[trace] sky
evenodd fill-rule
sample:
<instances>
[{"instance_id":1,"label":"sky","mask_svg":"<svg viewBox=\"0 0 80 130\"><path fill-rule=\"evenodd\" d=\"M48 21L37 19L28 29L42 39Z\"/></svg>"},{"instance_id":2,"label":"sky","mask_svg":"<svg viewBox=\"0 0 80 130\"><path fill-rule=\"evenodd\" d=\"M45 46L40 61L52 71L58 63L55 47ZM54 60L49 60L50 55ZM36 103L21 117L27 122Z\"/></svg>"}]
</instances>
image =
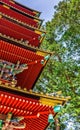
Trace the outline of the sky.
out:
<instances>
[{"instance_id":1,"label":"sky","mask_svg":"<svg viewBox=\"0 0 80 130\"><path fill-rule=\"evenodd\" d=\"M50 21L54 13L54 6L58 4L60 0L15 0L18 2L22 4L35 10L37 10L41 12L42 12L40 18L45 20L43 21L45 22Z\"/></svg>"}]
</instances>

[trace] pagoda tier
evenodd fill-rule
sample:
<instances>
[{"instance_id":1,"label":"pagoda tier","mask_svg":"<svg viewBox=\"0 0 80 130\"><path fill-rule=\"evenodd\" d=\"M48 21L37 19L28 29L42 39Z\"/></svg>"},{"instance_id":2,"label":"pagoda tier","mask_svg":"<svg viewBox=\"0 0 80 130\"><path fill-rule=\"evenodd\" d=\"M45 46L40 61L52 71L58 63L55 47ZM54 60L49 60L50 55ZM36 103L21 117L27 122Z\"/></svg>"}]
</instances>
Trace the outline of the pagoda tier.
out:
<instances>
[{"instance_id":1,"label":"pagoda tier","mask_svg":"<svg viewBox=\"0 0 80 130\"><path fill-rule=\"evenodd\" d=\"M31 14L32 16L39 17L41 13L41 12L37 10L34 10L34 9L30 8L19 3L19 2L17 2L17 0L13 0L13 2L18 6L24 8L25 10L23 10L24 12L28 13L29 15L30 13L28 13L27 11L31 12L31 13L33 13L33 14ZM27 11L26 10L27 10Z\"/></svg>"},{"instance_id":2,"label":"pagoda tier","mask_svg":"<svg viewBox=\"0 0 80 130\"><path fill-rule=\"evenodd\" d=\"M0 12L0 14L1 22L0 20L2 30L0 32L4 35L5 35L15 39L18 38L16 39L20 41L27 42L25 43L35 47L39 47L43 40L45 36L46 32L42 30L38 29L28 25L28 24L22 22L12 18L13 17L10 17ZM10 34L5 31L4 33L4 30L8 30L10 31L8 32L12 31L11 32L13 31L15 33L17 33L15 34L20 36L16 36L12 33L11 34L10 36L8 35ZM12 29L8 27L12 27L10 26L14 25L12 26L17 28L13 30L13 27ZM22 29L23 33L20 31L19 33L18 29L22 30L20 29ZM9 24L10 25L6 27L5 24ZM31 34L33 35L30 35ZM28 36L25 36L26 35Z\"/></svg>"},{"instance_id":3,"label":"pagoda tier","mask_svg":"<svg viewBox=\"0 0 80 130\"><path fill-rule=\"evenodd\" d=\"M5 4L15 8L16 9L20 10L20 11L30 15L32 16L39 17L39 16L41 12L40 12L36 10L34 10L30 8L24 6L17 2L13 0L0 0L1 2L5 3Z\"/></svg>"},{"instance_id":4,"label":"pagoda tier","mask_svg":"<svg viewBox=\"0 0 80 130\"><path fill-rule=\"evenodd\" d=\"M38 27L40 26L40 22L37 20L35 20L35 19L28 16L23 15L18 12L15 11L6 6L2 5L2 3L0 3L0 12L4 13L4 14L9 16L20 21L25 23L33 27L39 28Z\"/></svg>"},{"instance_id":5,"label":"pagoda tier","mask_svg":"<svg viewBox=\"0 0 80 130\"><path fill-rule=\"evenodd\" d=\"M20 63L21 64L25 64L29 67L28 68L24 70L24 71L19 74L18 73L16 77L17 81L17 84L23 88L27 88L28 91L30 89L33 88L34 85L39 76L42 71L44 67L47 62L46 58L45 58L48 54L46 53L42 53L42 55L40 51L39 55L37 51L37 53L21 48L4 41L0 40L0 59L2 59L9 62L16 64L18 60Z\"/></svg>"},{"instance_id":6,"label":"pagoda tier","mask_svg":"<svg viewBox=\"0 0 80 130\"><path fill-rule=\"evenodd\" d=\"M14 39L13 37L7 36L4 34L0 33L0 38L1 40L9 43L20 47L23 48L30 50L34 52L40 51L41 52L44 54L45 53L46 54L50 54L51 55L55 52L50 52L42 50L37 47L32 46L27 43L21 39L21 40Z\"/></svg>"},{"instance_id":7,"label":"pagoda tier","mask_svg":"<svg viewBox=\"0 0 80 130\"><path fill-rule=\"evenodd\" d=\"M64 105L64 103L69 99L67 98L61 97L61 94L60 97L55 92L53 96L49 96L42 94L35 93L31 91L29 92L25 90L21 90L20 88L14 88L5 84L3 84L0 82L0 114L0 119L3 119L4 124L8 123L6 122L6 118L8 113L12 113L12 120L11 118L10 122L8 118L9 124L11 123L15 124L13 126L14 130L15 130L16 121L17 123L17 127L21 127L19 129L21 129L22 124L23 126L23 130L45 130L48 125L49 125L48 120L49 113L50 114L52 114L54 118L56 114L56 113L53 108L57 105ZM17 118L21 118L20 122ZM9 130L9 126L8 125L8 130ZM5 128L6 125L4 125ZM17 130L18 130L18 128L16 129ZM15 123L14 121L15 119ZM11 128L10 130L12 130Z\"/></svg>"},{"instance_id":8,"label":"pagoda tier","mask_svg":"<svg viewBox=\"0 0 80 130\"><path fill-rule=\"evenodd\" d=\"M33 46L34 44L35 48L37 46L39 46L40 42L39 42L41 37L39 36L41 35L37 34L31 30L28 29L16 24L17 23L12 23L14 22L10 21L3 17L1 17L0 20L0 33L1 33L14 38L20 40L21 40L21 39L27 43L32 45Z\"/></svg>"},{"instance_id":9,"label":"pagoda tier","mask_svg":"<svg viewBox=\"0 0 80 130\"><path fill-rule=\"evenodd\" d=\"M22 14L23 16L29 17L29 18L32 18L34 22L33 23L35 22L36 24L36 26L40 28L41 25L43 21L44 21L36 17L35 17L35 14L36 14L36 16L40 14L36 13L34 10L33 12L31 11L31 13L33 13L34 14L34 16L29 13L28 13L28 10L30 12L30 10L28 8L23 8L23 6L19 5L17 2L13 2L12 0L0 0L0 4L2 4L4 8L5 7L5 8L10 9L10 12L12 10L13 13L13 10L14 10L14 12L17 12L18 14L17 14L17 17L19 13ZM8 13L6 12L6 13ZM33 25L35 25L33 24ZM21 16L21 15L20 15Z\"/></svg>"},{"instance_id":10,"label":"pagoda tier","mask_svg":"<svg viewBox=\"0 0 80 130\"><path fill-rule=\"evenodd\" d=\"M0 12L4 13L4 14L9 16L15 19L18 19L20 21L30 25L31 26L36 27L37 29L38 25L38 22L31 18L23 15L15 11L8 8L7 8L1 4L0 5Z\"/></svg>"},{"instance_id":11,"label":"pagoda tier","mask_svg":"<svg viewBox=\"0 0 80 130\"><path fill-rule=\"evenodd\" d=\"M14 22L13 20L8 18L8 19L3 15L1 15L0 18L0 33L1 33L14 38L15 39L24 41L26 44L29 44L36 47L39 47L45 35L45 33L35 30L32 30L16 23L15 24L15 20Z\"/></svg>"}]
</instances>

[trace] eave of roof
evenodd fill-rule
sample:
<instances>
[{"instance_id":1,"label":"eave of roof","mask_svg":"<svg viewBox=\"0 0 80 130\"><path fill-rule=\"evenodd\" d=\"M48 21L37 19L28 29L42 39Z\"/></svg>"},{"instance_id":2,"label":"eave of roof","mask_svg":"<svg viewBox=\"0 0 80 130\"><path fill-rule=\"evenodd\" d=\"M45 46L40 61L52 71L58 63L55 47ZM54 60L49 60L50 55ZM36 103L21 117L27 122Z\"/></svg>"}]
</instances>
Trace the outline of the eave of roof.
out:
<instances>
[{"instance_id":1,"label":"eave of roof","mask_svg":"<svg viewBox=\"0 0 80 130\"><path fill-rule=\"evenodd\" d=\"M37 17L31 15L20 10L9 4L2 0L0 2L1 3L5 4L5 5L10 7L11 8L12 8L17 11L23 14L24 15L30 16L30 17L35 19L41 21L41 25L40 26L42 25L43 20Z\"/></svg>"},{"instance_id":2,"label":"eave of roof","mask_svg":"<svg viewBox=\"0 0 80 130\"><path fill-rule=\"evenodd\" d=\"M19 4L19 5L32 11L39 12L37 13L41 14L41 12L37 10L33 9L23 5L18 2L16 1L18 0L11 0L13 1L17 4Z\"/></svg>"},{"instance_id":3,"label":"eave of roof","mask_svg":"<svg viewBox=\"0 0 80 130\"><path fill-rule=\"evenodd\" d=\"M33 27L25 23L11 17L0 12L1 17L3 17L9 20L10 21L15 23L25 28L30 30L36 34L40 35L40 41L39 39L40 44L41 44L45 36L46 32L46 31ZM40 46L40 45L39 44L39 46Z\"/></svg>"},{"instance_id":4,"label":"eave of roof","mask_svg":"<svg viewBox=\"0 0 80 130\"><path fill-rule=\"evenodd\" d=\"M1 33L0 34L0 39L4 40L5 41L15 45L23 48L28 49L34 52L38 51L43 53L52 55L56 52L51 52L39 49L38 47L35 47L31 45L26 44L25 46L25 43L19 40L15 39L12 37L4 35Z\"/></svg>"},{"instance_id":5,"label":"eave of roof","mask_svg":"<svg viewBox=\"0 0 80 130\"><path fill-rule=\"evenodd\" d=\"M20 13L15 11L11 9L10 10L6 7L0 4L0 12L4 14L5 16L5 17L13 19L16 19L18 23L18 21L19 21L23 23L25 23L30 26L33 27L39 28L40 24L40 22L27 16L25 16L21 14Z\"/></svg>"},{"instance_id":6,"label":"eave of roof","mask_svg":"<svg viewBox=\"0 0 80 130\"><path fill-rule=\"evenodd\" d=\"M21 73L17 75L17 80L18 86L19 84L22 88L26 87L29 91L29 89L33 88L40 75L49 59L45 60L47 59L44 59L45 55L46 57L48 54L50 59L50 54L45 52L41 52L39 51L33 52L27 49L24 49L11 44L8 42L2 41L1 39L0 44L0 58L4 60L15 64L18 60L20 63L21 64L26 64L28 65L28 69L25 70ZM41 63L42 60L44 60L44 63ZM14 58L11 58L12 57Z\"/></svg>"},{"instance_id":7,"label":"eave of roof","mask_svg":"<svg viewBox=\"0 0 80 130\"><path fill-rule=\"evenodd\" d=\"M8 115L6 114L9 112L13 112L11 113L15 116L22 116L25 118L22 121L22 123L26 123L26 128L23 130L43 130L48 127L49 123L48 122L48 116L51 112L52 113L54 117L55 117L57 113L55 113L53 107L56 105L63 105L68 101L69 97L64 98L62 97L57 97L46 95L45 97L43 93L39 94L31 91L26 91L26 89L22 90L21 91L20 87L15 87L14 89L14 87L9 85L9 86L6 84L4 84L0 82L0 104L1 102L0 109L0 113ZM41 98L42 99L45 101L44 99L48 100L47 101L47 105L45 102L41 102ZM53 102L50 104L48 104L48 102Z\"/></svg>"},{"instance_id":8,"label":"eave of roof","mask_svg":"<svg viewBox=\"0 0 80 130\"><path fill-rule=\"evenodd\" d=\"M37 99L40 101L38 102L44 105L51 106L60 105L58 104L63 105L65 104L63 103L65 103L69 100L72 98L69 96L66 97L62 96L62 94L59 95L57 92L54 92L54 96L52 93L52 95L47 93L48 94L45 94L41 92L42 93L35 92L32 90L27 91L27 89L25 88L23 89L19 86L13 87L15 86L5 83L4 84L1 80L0 83L0 90L6 91L7 93L7 91L15 94L17 93L17 95L22 95L26 97L26 96L32 98L33 99Z\"/></svg>"},{"instance_id":9,"label":"eave of roof","mask_svg":"<svg viewBox=\"0 0 80 130\"><path fill-rule=\"evenodd\" d=\"M11 36L12 37L19 40L25 41L26 43L29 42L27 43L36 46L34 47L39 47L39 46L41 43L41 35L36 33L36 32L33 31L27 28L21 26L17 24L12 22L13 21L10 21L7 19L3 17L1 17L0 20L0 33Z\"/></svg>"},{"instance_id":10,"label":"eave of roof","mask_svg":"<svg viewBox=\"0 0 80 130\"><path fill-rule=\"evenodd\" d=\"M16 23L21 25L27 28L31 29L35 31L36 30L37 32L38 30L40 34L42 31L42 33L46 33L46 31L33 26L31 26L28 24L26 24L26 23L14 18L11 16L9 16L5 14L0 12L0 15L13 21L13 22L17 22Z\"/></svg>"}]
</instances>

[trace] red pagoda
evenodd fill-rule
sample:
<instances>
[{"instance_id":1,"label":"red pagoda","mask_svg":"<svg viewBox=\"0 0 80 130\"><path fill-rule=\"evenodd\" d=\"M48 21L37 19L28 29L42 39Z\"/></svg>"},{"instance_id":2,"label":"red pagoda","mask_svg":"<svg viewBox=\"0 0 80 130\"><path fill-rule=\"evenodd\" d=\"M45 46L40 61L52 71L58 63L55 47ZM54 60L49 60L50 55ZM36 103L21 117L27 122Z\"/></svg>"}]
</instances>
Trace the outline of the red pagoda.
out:
<instances>
[{"instance_id":1,"label":"red pagoda","mask_svg":"<svg viewBox=\"0 0 80 130\"><path fill-rule=\"evenodd\" d=\"M24 6L13 0L0 0L0 130L46 130L46 129L57 113L61 107L63 105L64 105L68 98L61 97L57 92L52 94L52 95L47 94L45 95L42 93L33 92L33 89L39 77L43 70L51 55L51 53L39 49L39 47L43 40L46 32L40 29L42 22L44 21L39 18L40 14L40 12L29 8Z\"/></svg>"}]
</instances>

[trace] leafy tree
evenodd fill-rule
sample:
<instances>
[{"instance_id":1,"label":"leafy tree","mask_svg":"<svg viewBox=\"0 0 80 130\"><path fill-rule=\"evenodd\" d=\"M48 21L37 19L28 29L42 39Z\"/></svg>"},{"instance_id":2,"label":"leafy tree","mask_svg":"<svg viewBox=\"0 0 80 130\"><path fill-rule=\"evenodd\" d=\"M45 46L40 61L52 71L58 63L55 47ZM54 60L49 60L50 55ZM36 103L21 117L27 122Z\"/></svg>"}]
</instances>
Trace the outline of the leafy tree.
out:
<instances>
[{"instance_id":1,"label":"leafy tree","mask_svg":"<svg viewBox=\"0 0 80 130\"><path fill-rule=\"evenodd\" d=\"M35 89L38 91L42 91L50 93L52 93L55 91L62 91L62 94L65 96L71 96L71 100L70 103L68 103L59 115L65 114L65 118L61 118L61 124L62 122L66 124L66 120L70 122L70 119L75 121L73 123L75 124L75 122L80 123L80 43L79 45L80 39L80 1L78 0L64 0L61 2L59 2L58 6L55 6L55 12L53 17L51 21L48 21L44 27L45 28L47 32L46 37L41 47L42 48L46 50L46 49L53 52L53 55L49 61L37 84L36 85ZM64 130L64 127L60 129L63 130ZM75 129L77 127L74 125Z\"/></svg>"}]
</instances>

